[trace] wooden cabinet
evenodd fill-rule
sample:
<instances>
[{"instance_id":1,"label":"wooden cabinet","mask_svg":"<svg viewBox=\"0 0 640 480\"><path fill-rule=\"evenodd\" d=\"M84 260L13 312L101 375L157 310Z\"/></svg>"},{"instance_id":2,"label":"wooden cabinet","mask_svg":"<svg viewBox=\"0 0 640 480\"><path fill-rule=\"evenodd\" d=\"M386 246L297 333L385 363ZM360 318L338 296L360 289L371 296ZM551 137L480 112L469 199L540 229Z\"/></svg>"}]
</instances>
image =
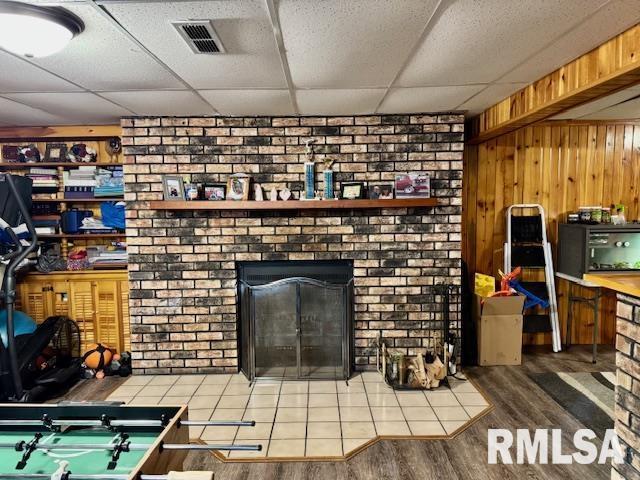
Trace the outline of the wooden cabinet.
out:
<instances>
[{"instance_id":1,"label":"wooden cabinet","mask_svg":"<svg viewBox=\"0 0 640 480\"><path fill-rule=\"evenodd\" d=\"M129 301L127 271L79 271L77 272L59 272L48 274L29 274L19 280L18 295L21 309L39 323L50 316L59 315L67 315L78 324L80 330L82 349L91 343L100 342L116 349L120 352L130 350Z\"/></svg>"}]
</instances>

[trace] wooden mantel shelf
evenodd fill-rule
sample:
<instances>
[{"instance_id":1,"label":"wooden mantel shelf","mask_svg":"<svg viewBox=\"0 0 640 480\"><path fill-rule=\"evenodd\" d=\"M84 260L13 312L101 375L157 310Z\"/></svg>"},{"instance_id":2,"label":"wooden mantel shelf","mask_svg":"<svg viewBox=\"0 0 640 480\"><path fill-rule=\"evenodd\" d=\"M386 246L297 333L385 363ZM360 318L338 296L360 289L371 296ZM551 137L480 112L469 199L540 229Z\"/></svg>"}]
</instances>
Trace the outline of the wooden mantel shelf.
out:
<instances>
[{"instance_id":1,"label":"wooden mantel shelf","mask_svg":"<svg viewBox=\"0 0 640 480\"><path fill-rule=\"evenodd\" d=\"M150 201L150 208L154 210L303 210L358 209L400 208L417 207L433 207L437 205L437 198L409 198L405 199L353 200L337 200L305 201L298 200L278 201Z\"/></svg>"}]
</instances>

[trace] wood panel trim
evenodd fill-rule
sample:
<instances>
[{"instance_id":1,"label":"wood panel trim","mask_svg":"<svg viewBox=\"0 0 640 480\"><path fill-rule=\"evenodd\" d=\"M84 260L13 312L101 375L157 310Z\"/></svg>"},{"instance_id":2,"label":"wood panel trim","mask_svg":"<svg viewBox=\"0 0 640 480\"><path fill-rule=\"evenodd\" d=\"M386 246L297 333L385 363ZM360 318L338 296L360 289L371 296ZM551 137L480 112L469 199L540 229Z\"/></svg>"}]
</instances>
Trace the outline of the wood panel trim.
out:
<instances>
[{"instance_id":1,"label":"wood panel trim","mask_svg":"<svg viewBox=\"0 0 640 480\"><path fill-rule=\"evenodd\" d=\"M72 126L52 126L30 127L0 127L0 138L5 139L51 139L58 138L62 139L66 138L71 139L118 137L122 135L122 130L120 125L90 125L88 126L78 125Z\"/></svg>"},{"instance_id":2,"label":"wood panel trim","mask_svg":"<svg viewBox=\"0 0 640 480\"><path fill-rule=\"evenodd\" d=\"M476 144L513 131L549 117L567 109L609 94L640 82L640 25L636 25L592 50L527 86L486 110L468 123L469 143Z\"/></svg>"}]
</instances>

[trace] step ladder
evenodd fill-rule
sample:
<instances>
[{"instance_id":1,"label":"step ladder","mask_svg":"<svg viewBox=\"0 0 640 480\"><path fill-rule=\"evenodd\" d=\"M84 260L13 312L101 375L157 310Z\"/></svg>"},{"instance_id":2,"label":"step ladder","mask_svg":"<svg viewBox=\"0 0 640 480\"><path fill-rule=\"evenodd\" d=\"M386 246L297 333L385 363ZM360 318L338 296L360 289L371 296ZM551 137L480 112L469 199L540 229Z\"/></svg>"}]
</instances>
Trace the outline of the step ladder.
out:
<instances>
[{"instance_id":1,"label":"step ladder","mask_svg":"<svg viewBox=\"0 0 640 480\"><path fill-rule=\"evenodd\" d=\"M504 245L504 273L511 272L514 267L520 266L524 271L528 269L544 269L545 281L520 281L520 285L536 296L548 302L547 313L541 313L539 308L532 312L524 312L523 333L539 333L548 332L552 333L552 346L554 352L560 352L561 344L556 291L554 277L551 249L547 237L545 215L543 207L537 204L516 204L508 207L506 214L506 241ZM534 209L538 211L538 215L512 215L513 210Z\"/></svg>"}]
</instances>

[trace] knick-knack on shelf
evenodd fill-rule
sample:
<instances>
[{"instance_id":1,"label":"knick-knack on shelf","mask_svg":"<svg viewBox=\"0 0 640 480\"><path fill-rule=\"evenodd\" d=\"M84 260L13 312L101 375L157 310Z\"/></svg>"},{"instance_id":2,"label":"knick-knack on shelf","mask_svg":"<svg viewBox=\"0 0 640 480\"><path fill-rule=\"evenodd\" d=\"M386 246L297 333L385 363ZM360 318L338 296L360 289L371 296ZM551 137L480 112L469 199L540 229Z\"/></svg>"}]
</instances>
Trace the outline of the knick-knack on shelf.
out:
<instances>
[{"instance_id":1,"label":"knick-knack on shelf","mask_svg":"<svg viewBox=\"0 0 640 480\"><path fill-rule=\"evenodd\" d=\"M264 199L263 190L260 184L254 184L254 200L259 201L263 201Z\"/></svg>"},{"instance_id":2,"label":"knick-knack on shelf","mask_svg":"<svg viewBox=\"0 0 640 480\"><path fill-rule=\"evenodd\" d=\"M285 187L285 188L280 191L280 197L283 201L287 201L291 197L291 193L289 189Z\"/></svg>"},{"instance_id":3,"label":"knick-knack on shelf","mask_svg":"<svg viewBox=\"0 0 640 480\"><path fill-rule=\"evenodd\" d=\"M274 186L270 191L269 198L270 196L270 201L277 201L278 199L278 192L276 188Z\"/></svg>"}]
</instances>

